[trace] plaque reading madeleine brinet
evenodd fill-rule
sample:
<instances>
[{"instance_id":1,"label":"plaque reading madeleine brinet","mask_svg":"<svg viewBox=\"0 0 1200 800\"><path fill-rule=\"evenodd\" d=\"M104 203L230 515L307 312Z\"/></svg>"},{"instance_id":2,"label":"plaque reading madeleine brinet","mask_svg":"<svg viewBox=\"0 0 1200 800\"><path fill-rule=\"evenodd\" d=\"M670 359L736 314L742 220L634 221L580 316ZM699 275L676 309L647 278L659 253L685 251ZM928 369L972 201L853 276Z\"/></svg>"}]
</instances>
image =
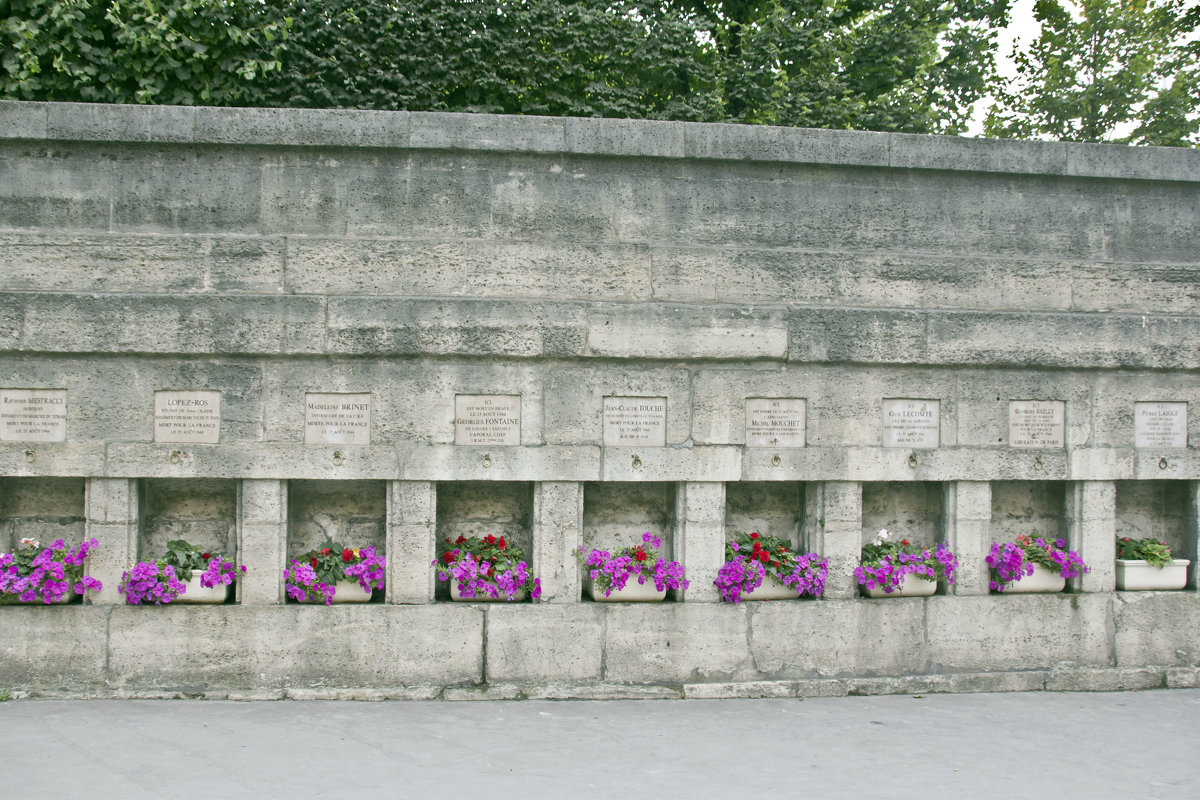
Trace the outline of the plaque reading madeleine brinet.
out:
<instances>
[{"instance_id":1,"label":"plaque reading madeleine brinet","mask_svg":"<svg viewBox=\"0 0 1200 800\"><path fill-rule=\"evenodd\" d=\"M306 393L305 398L305 445L340 445L365 446L370 444L370 417L371 393Z\"/></svg>"}]
</instances>

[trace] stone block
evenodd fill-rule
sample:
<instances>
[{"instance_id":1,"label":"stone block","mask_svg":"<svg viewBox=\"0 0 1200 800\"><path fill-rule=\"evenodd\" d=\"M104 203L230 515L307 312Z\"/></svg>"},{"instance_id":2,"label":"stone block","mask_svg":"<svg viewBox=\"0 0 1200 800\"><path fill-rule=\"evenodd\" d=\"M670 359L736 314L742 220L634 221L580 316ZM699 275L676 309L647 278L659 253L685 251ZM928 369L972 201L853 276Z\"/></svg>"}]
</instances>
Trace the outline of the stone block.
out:
<instances>
[{"instance_id":1,"label":"stone block","mask_svg":"<svg viewBox=\"0 0 1200 800\"><path fill-rule=\"evenodd\" d=\"M239 580L239 601L245 605L265 605L282 603L284 599L282 573L288 565L286 554L288 509L287 482L267 479L242 479L240 483L238 528L239 532L239 562L247 567L247 571Z\"/></svg>"},{"instance_id":2,"label":"stone block","mask_svg":"<svg viewBox=\"0 0 1200 800\"><path fill-rule=\"evenodd\" d=\"M390 481L388 487L387 522L387 583L388 601L392 603L430 603L434 597L435 575L432 564L436 556L435 537L436 484L423 481Z\"/></svg>"},{"instance_id":3,"label":"stone block","mask_svg":"<svg viewBox=\"0 0 1200 800\"><path fill-rule=\"evenodd\" d=\"M113 170L111 221L113 232L248 234L252 235L268 232L263 230L263 169L257 157L235 151L200 153L187 148L137 149L128 150L129 163L126 168Z\"/></svg>"},{"instance_id":4,"label":"stone block","mask_svg":"<svg viewBox=\"0 0 1200 800\"><path fill-rule=\"evenodd\" d=\"M1067 540L1089 566L1089 571L1072 582L1086 592L1113 592L1115 585L1116 487L1112 481L1077 481L1068 485L1066 495Z\"/></svg>"},{"instance_id":5,"label":"stone block","mask_svg":"<svg viewBox=\"0 0 1200 800\"><path fill-rule=\"evenodd\" d=\"M827 305L837 302L838 274L849 257L839 253L816 253L804 250L658 246L648 250L653 272L653 297L660 302L704 302Z\"/></svg>"},{"instance_id":6,"label":"stone block","mask_svg":"<svg viewBox=\"0 0 1200 800\"><path fill-rule=\"evenodd\" d=\"M1175 592L1119 592L1112 596L1113 643L1116 665L1124 667L1151 665L1170 667L1200 667L1200 599L1194 591Z\"/></svg>"},{"instance_id":7,"label":"stone block","mask_svg":"<svg viewBox=\"0 0 1200 800\"><path fill-rule=\"evenodd\" d=\"M96 103L46 103L46 124L48 139L112 142L192 142L195 109L189 106L153 105L112 105Z\"/></svg>"},{"instance_id":8,"label":"stone block","mask_svg":"<svg viewBox=\"0 0 1200 800\"><path fill-rule=\"evenodd\" d=\"M653 307L605 304L591 307L588 312L587 353L599 357L674 359L699 358L734 359L785 358L788 351L788 327L780 311L751 309L708 309L689 306L662 305Z\"/></svg>"},{"instance_id":9,"label":"stone block","mask_svg":"<svg viewBox=\"0 0 1200 800\"><path fill-rule=\"evenodd\" d=\"M665 603L661 604L615 604L607 610L605 630L604 681L616 683L653 684L738 681L757 677L747 646L747 612L745 608L705 603Z\"/></svg>"},{"instance_id":10,"label":"stone block","mask_svg":"<svg viewBox=\"0 0 1200 800\"><path fill-rule=\"evenodd\" d=\"M198 143L279 146L403 148L409 144L409 113L401 111L382 111L347 109L201 108L195 108L194 141Z\"/></svg>"},{"instance_id":11,"label":"stone block","mask_svg":"<svg viewBox=\"0 0 1200 800\"><path fill-rule=\"evenodd\" d=\"M888 165L889 135L862 131L846 131L740 125L687 123L682 126L684 130L684 155L691 158L753 161L884 166Z\"/></svg>"},{"instance_id":12,"label":"stone block","mask_svg":"<svg viewBox=\"0 0 1200 800\"><path fill-rule=\"evenodd\" d=\"M523 604L491 604L486 611L486 679L489 683L504 682L538 685L549 683L583 683L599 681L602 677L604 638L603 609L597 604L544 604L531 608Z\"/></svg>"},{"instance_id":13,"label":"stone block","mask_svg":"<svg viewBox=\"0 0 1200 800\"><path fill-rule=\"evenodd\" d=\"M1067 172L1070 176L1157 181L1200 181L1200 160L1193 151L1167 147L1128 148L1123 146L1105 145L1072 142L1062 144L1066 148Z\"/></svg>"},{"instance_id":14,"label":"stone block","mask_svg":"<svg viewBox=\"0 0 1200 800\"><path fill-rule=\"evenodd\" d=\"M944 136L932 136L894 133L889 135L889 166L896 168L1049 175L1061 175L1066 173L1068 165L1068 144Z\"/></svg>"},{"instance_id":15,"label":"stone block","mask_svg":"<svg viewBox=\"0 0 1200 800\"><path fill-rule=\"evenodd\" d=\"M717 482L710 483L689 481L678 484L676 508L675 558L683 563L690 587L681 594L685 601L715 603L720 598L714 582L721 565L725 562L724 549L727 536L725 529L725 484Z\"/></svg>"},{"instance_id":16,"label":"stone block","mask_svg":"<svg viewBox=\"0 0 1200 800\"><path fill-rule=\"evenodd\" d=\"M583 541L583 484L578 482L545 481L535 483L533 517L533 560L534 572L541 580L542 600L559 603L577 603L581 595L580 569L575 556Z\"/></svg>"},{"instance_id":17,"label":"stone block","mask_svg":"<svg viewBox=\"0 0 1200 800\"><path fill-rule=\"evenodd\" d=\"M415 149L532 152L560 153L564 151L564 119L549 117L525 116L516 117L488 114L434 112L410 113L410 146Z\"/></svg>"},{"instance_id":18,"label":"stone block","mask_svg":"<svg viewBox=\"0 0 1200 800\"><path fill-rule=\"evenodd\" d=\"M35 606L0 608L0 639L4 644L0 648L0 685L7 690L37 691L50 689L72 693L86 693L100 682L105 672L107 636L106 617L109 609L92 606Z\"/></svg>"},{"instance_id":19,"label":"stone block","mask_svg":"<svg viewBox=\"0 0 1200 800\"><path fill-rule=\"evenodd\" d=\"M526 480L581 481L598 479L600 472L600 450L594 447L483 447L444 445L415 447L406 455L401 476L408 480L475 480L498 481Z\"/></svg>"},{"instance_id":20,"label":"stone block","mask_svg":"<svg viewBox=\"0 0 1200 800\"><path fill-rule=\"evenodd\" d=\"M604 448L601 469L601 480L616 481L680 481L690 479L705 482L737 480L740 476L741 450L733 447L651 448L619 447Z\"/></svg>"},{"instance_id":21,"label":"stone block","mask_svg":"<svg viewBox=\"0 0 1200 800\"><path fill-rule=\"evenodd\" d=\"M3 210L3 227L7 229L87 231L105 233L111 229L113 166L108 159L96 159L94 154L85 149L81 152L69 145L50 154L39 148L35 151L14 150L15 145L6 142L0 149L0 206Z\"/></svg>"},{"instance_id":22,"label":"stone block","mask_svg":"<svg viewBox=\"0 0 1200 800\"><path fill-rule=\"evenodd\" d=\"M682 444L688 440L691 423L691 381L687 370L672 368L649 370L620 366L553 366L548 368L544 380L544 433L548 444L601 444L603 440L603 409L605 397L667 397L666 441L667 445Z\"/></svg>"},{"instance_id":23,"label":"stone block","mask_svg":"<svg viewBox=\"0 0 1200 800\"><path fill-rule=\"evenodd\" d=\"M105 471L104 443L100 442L73 442L49 443L5 442L0 445L0 475L11 476L61 476L102 475ZM69 424L68 435L73 435Z\"/></svg>"},{"instance_id":24,"label":"stone block","mask_svg":"<svg viewBox=\"0 0 1200 800\"><path fill-rule=\"evenodd\" d=\"M0 138L25 139L38 140L47 138L47 113L49 104L40 102L18 101L9 101L0 101Z\"/></svg>"},{"instance_id":25,"label":"stone block","mask_svg":"<svg viewBox=\"0 0 1200 800\"><path fill-rule=\"evenodd\" d=\"M1060 669L1052 670L1048 673L1045 684L1045 690L1050 691L1117 692L1162 688L1166 688L1166 675L1163 667L1152 668Z\"/></svg>"},{"instance_id":26,"label":"stone block","mask_svg":"<svg viewBox=\"0 0 1200 800\"><path fill-rule=\"evenodd\" d=\"M682 158L685 152L685 126L679 122L647 120L565 118L563 122L564 150L573 153L593 155L624 155L632 152L642 156L661 158Z\"/></svg>"},{"instance_id":27,"label":"stone block","mask_svg":"<svg viewBox=\"0 0 1200 800\"><path fill-rule=\"evenodd\" d=\"M840 309L834 310L806 308L792 310L788 317L790 344L787 358L793 362L849 362L872 363L930 363L928 348L927 314L911 311Z\"/></svg>"}]
</instances>

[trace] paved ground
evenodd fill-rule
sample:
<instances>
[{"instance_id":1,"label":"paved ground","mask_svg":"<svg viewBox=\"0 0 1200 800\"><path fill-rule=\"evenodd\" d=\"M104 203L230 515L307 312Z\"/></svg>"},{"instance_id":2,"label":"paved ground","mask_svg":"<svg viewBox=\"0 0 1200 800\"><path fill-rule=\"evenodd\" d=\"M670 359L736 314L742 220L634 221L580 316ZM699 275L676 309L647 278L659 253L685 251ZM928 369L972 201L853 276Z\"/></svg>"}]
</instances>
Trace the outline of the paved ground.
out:
<instances>
[{"instance_id":1,"label":"paved ground","mask_svg":"<svg viewBox=\"0 0 1200 800\"><path fill-rule=\"evenodd\" d=\"M504 800L508 798L696 798L762 797L986 800L990 798L1132 798L1200 798L1200 690L1163 690L1132 693L1050 693L819 698L809 700L428 702L12 701L0 704L0 797L113 798L453 797Z\"/></svg>"}]
</instances>

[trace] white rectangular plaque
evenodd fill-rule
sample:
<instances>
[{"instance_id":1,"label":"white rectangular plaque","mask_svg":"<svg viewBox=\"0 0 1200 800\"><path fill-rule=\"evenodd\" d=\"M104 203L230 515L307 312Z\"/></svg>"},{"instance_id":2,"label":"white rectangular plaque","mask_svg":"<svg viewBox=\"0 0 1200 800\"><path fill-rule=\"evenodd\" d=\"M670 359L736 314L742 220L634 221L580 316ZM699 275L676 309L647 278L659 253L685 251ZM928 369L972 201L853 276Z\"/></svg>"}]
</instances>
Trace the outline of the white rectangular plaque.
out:
<instances>
[{"instance_id":1,"label":"white rectangular plaque","mask_svg":"<svg viewBox=\"0 0 1200 800\"><path fill-rule=\"evenodd\" d=\"M603 445L608 446L665 446L667 397L652 397L612 396L603 398Z\"/></svg>"},{"instance_id":2,"label":"white rectangular plaque","mask_svg":"<svg viewBox=\"0 0 1200 800\"><path fill-rule=\"evenodd\" d=\"M220 407L221 393L217 391L173 391L161 390L154 393L154 442L219 444L220 426Z\"/></svg>"},{"instance_id":3,"label":"white rectangular plaque","mask_svg":"<svg viewBox=\"0 0 1200 800\"><path fill-rule=\"evenodd\" d=\"M806 446L806 400L799 398L746 398L745 442L747 447L802 448Z\"/></svg>"},{"instance_id":4,"label":"white rectangular plaque","mask_svg":"<svg viewBox=\"0 0 1200 800\"><path fill-rule=\"evenodd\" d=\"M370 440L370 417L371 393L305 393L305 445L338 445L367 446Z\"/></svg>"},{"instance_id":5,"label":"white rectangular plaque","mask_svg":"<svg viewBox=\"0 0 1200 800\"><path fill-rule=\"evenodd\" d=\"M521 444L521 395L455 395L455 445L500 446L515 446Z\"/></svg>"},{"instance_id":6,"label":"white rectangular plaque","mask_svg":"<svg viewBox=\"0 0 1200 800\"><path fill-rule=\"evenodd\" d=\"M1061 401L1031 400L1014 400L1009 402L1009 446L1017 448L1063 448L1065 443L1065 403Z\"/></svg>"},{"instance_id":7,"label":"white rectangular plaque","mask_svg":"<svg viewBox=\"0 0 1200 800\"><path fill-rule=\"evenodd\" d=\"M66 389L0 389L0 441L49 442L66 441Z\"/></svg>"},{"instance_id":8,"label":"white rectangular plaque","mask_svg":"<svg viewBox=\"0 0 1200 800\"><path fill-rule=\"evenodd\" d=\"M885 447L906 448L938 448L940 444L940 400L916 399L884 399L882 403L883 417L883 443Z\"/></svg>"},{"instance_id":9,"label":"white rectangular plaque","mask_svg":"<svg viewBox=\"0 0 1200 800\"><path fill-rule=\"evenodd\" d=\"M1140 448L1187 448L1187 424L1188 402L1135 402L1135 447Z\"/></svg>"}]
</instances>

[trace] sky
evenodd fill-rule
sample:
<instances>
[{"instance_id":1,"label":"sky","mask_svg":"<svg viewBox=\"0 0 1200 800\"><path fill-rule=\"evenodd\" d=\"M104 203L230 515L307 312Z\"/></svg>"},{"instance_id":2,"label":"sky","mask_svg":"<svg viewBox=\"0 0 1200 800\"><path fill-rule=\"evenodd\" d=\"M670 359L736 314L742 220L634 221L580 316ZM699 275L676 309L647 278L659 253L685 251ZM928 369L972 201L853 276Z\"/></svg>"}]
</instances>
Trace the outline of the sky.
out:
<instances>
[{"instance_id":1,"label":"sky","mask_svg":"<svg viewBox=\"0 0 1200 800\"><path fill-rule=\"evenodd\" d=\"M1015 76L1015 68L1010 57L1015 40L1027 44L1037 37L1040 31L1040 26L1033 17L1034 0L1017 0L1013 3L1010 13L1010 25L1000 32L998 39L997 63L999 74L1006 78ZM975 106L972 122L968 127L967 136L981 136L983 121L991 104L990 99L986 98Z\"/></svg>"}]
</instances>

